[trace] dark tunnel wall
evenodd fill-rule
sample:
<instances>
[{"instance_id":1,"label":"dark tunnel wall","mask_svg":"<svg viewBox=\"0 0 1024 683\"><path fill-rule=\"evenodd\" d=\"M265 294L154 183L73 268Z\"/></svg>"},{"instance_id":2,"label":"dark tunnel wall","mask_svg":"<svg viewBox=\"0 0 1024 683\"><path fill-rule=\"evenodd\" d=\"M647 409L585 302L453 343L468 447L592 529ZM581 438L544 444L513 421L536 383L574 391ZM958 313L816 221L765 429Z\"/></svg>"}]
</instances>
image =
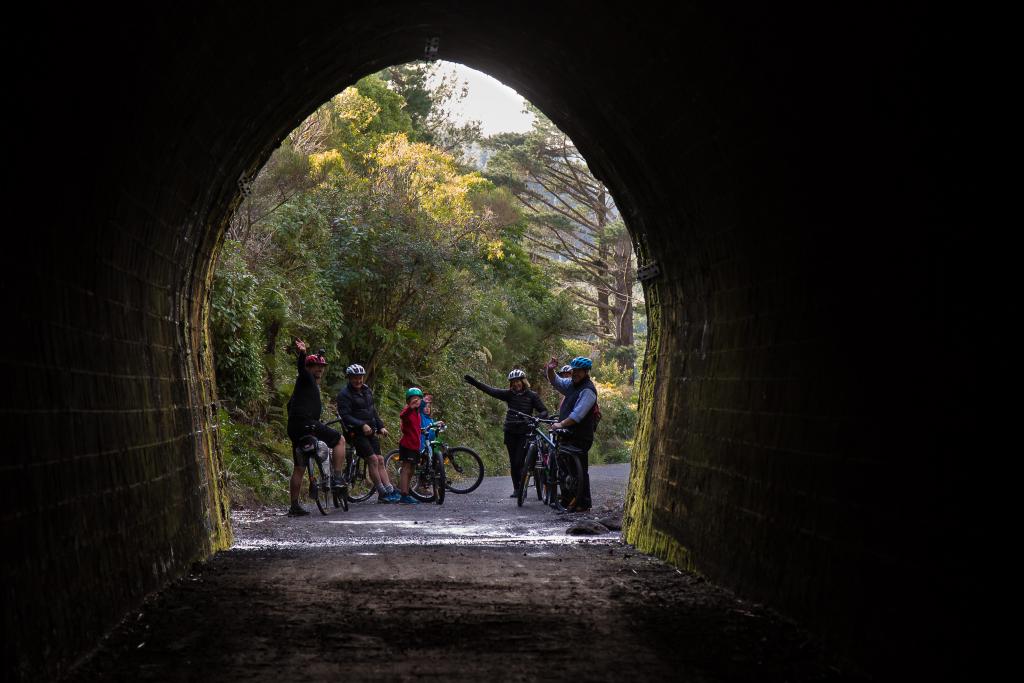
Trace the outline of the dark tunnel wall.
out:
<instances>
[{"instance_id":1,"label":"dark tunnel wall","mask_svg":"<svg viewBox=\"0 0 1024 683\"><path fill-rule=\"evenodd\" d=\"M970 366L940 387L932 368L962 343L970 326L960 314L968 295L947 287L947 243L932 100L937 57L926 17L714 11L687 6L673 10L599 10L579 2L531 10L459 9L436 3L391 3L360 11L330 5L302 10L322 20L296 22L290 11L217 5L185 12L41 17L17 41L13 151L23 170L22 201L36 208L32 223L9 231L2 293L16 334L5 334L0 363L13 388L0 405L5 434L3 523L5 614L5 661L19 677L64 671L144 596L229 542L228 517L219 482L212 373L205 341L205 308L214 257L225 220L239 199L239 181L252 176L290 129L324 100L362 75L421 55L427 37L440 36L440 56L493 74L537 104L573 138L626 215L642 263L656 263L661 275L645 285L652 328L627 508L626 539L789 614L820 632L835 651L882 672L929 653L934 670L957 665L967 648L929 596L940 590L958 611L960 558L940 542L943 528L973 538L969 501L954 497L953 453L969 439L971 408L946 396L971 393Z\"/></svg>"}]
</instances>

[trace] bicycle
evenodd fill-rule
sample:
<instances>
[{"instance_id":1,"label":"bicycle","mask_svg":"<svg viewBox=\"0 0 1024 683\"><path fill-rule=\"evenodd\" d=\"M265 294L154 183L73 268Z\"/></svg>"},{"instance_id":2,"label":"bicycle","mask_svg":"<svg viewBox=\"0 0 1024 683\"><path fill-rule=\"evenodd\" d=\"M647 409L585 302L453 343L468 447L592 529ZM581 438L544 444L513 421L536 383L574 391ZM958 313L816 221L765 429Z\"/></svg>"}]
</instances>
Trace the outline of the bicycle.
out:
<instances>
[{"instance_id":1,"label":"bicycle","mask_svg":"<svg viewBox=\"0 0 1024 683\"><path fill-rule=\"evenodd\" d=\"M484 466L481 458L475 451L467 447L457 446L449 446L444 440L443 435L449 426L444 421L436 421L426 429L427 433L433 432L433 438L428 438L426 446L434 453L439 453L444 466L445 486L446 491L457 494L467 494L479 487L484 477ZM386 462L390 475L397 471L396 459L390 453Z\"/></svg>"},{"instance_id":2,"label":"bicycle","mask_svg":"<svg viewBox=\"0 0 1024 683\"><path fill-rule=\"evenodd\" d=\"M306 470L309 483L309 497L315 501L318 509L322 515L327 515L330 507L329 497L333 498L334 507L340 507L339 496L343 502L345 498L339 492L332 489L330 480L331 470L331 462L330 451L326 443L316 438L312 432L316 425L308 425L309 434L301 440L295 448L295 452L305 459ZM348 511L348 505L345 501L343 505L344 510Z\"/></svg>"},{"instance_id":3,"label":"bicycle","mask_svg":"<svg viewBox=\"0 0 1024 683\"><path fill-rule=\"evenodd\" d=\"M447 423L439 421L432 424L428 429L434 433L433 439L428 439L427 445L434 452L440 452L445 474L446 489L450 492L458 494L467 494L477 489L484 479L484 466L481 458L476 452L467 447L458 446L450 447L444 440L443 435L448 427Z\"/></svg>"},{"instance_id":4,"label":"bicycle","mask_svg":"<svg viewBox=\"0 0 1024 683\"><path fill-rule=\"evenodd\" d=\"M560 436L569 432L564 429L552 430L553 438L542 431L541 424L554 424L558 420L535 417L517 411L513 411L531 426L530 441L524 458L521 479L517 497L517 505L522 506L526 499L532 477L539 499L551 507L570 510L575 508L582 476L582 470L576 448L561 443Z\"/></svg>"},{"instance_id":5,"label":"bicycle","mask_svg":"<svg viewBox=\"0 0 1024 683\"><path fill-rule=\"evenodd\" d=\"M443 421L437 421L427 428L428 432L433 431L434 437L428 440L428 444L432 451L436 452L440 451L444 466L445 478L445 487L448 492L459 494L468 494L477 489L484 479L484 467L481 457L471 448L458 446L451 447L443 440L443 434L449 426ZM390 460L385 463L394 467ZM394 471L390 468L389 473Z\"/></svg>"},{"instance_id":6,"label":"bicycle","mask_svg":"<svg viewBox=\"0 0 1024 683\"><path fill-rule=\"evenodd\" d=\"M440 451L434 451L431 446L433 442L428 440L426 444L419 454L419 458L409 483L409 494L421 502L435 502L439 505L443 505L447 488L443 457ZM395 449L385 456L385 464L393 481L399 481L402 463L399 450ZM423 428L422 433L427 433L433 428Z\"/></svg>"},{"instance_id":7,"label":"bicycle","mask_svg":"<svg viewBox=\"0 0 1024 683\"><path fill-rule=\"evenodd\" d=\"M367 501L374 493L376 488L368 474L366 460L357 456L351 431L346 429L345 433L346 449L346 462L342 477L348 486L343 490L343 495L335 496L335 507L341 506L347 511L349 502L356 503ZM339 418L326 423L325 426L341 423L343 421Z\"/></svg>"}]
</instances>

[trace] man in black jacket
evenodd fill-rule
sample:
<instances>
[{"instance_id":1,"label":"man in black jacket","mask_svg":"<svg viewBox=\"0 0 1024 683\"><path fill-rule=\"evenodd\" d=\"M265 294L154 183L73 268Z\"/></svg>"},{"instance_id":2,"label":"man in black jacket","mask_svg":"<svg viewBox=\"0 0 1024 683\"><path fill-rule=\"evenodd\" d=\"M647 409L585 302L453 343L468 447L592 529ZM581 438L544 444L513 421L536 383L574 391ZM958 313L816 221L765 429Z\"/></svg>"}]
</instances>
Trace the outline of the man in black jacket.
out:
<instances>
[{"instance_id":1,"label":"man in black jacket","mask_svg":"<svg viewBox=\"0 0 1024 683\"><path fill-rule=\"evenodd\" d=\"M506 403L508 407L504 423L504 440L508 453L514 490L511 497L516 497L521 480L521 471L530 429L529 424L512 411L516 411L531 415L536 411L542 417L546 417L548 412L538 394L531 390L524 371L520 369L513 369L508 376L510 385L509 389L501 389L489 386L468 375L464 376L465 381L485 393Z\"/></svg>"},{"instance_id":2,"label":"man in black jacket","mask_svg":"<svg viewBox=\"0 0 1024 683\"><path fill-rule=\"evenodd\" d=\"M388 436L388 432L376 411L372 392L365 382L366 371L360 364L352 364L345 369L348 382L339 392L336 399L338 413L349 434L358 455L366 460L368 475L378 492L378 503L395 503L401 498L389 480L377 435Z\"/></svg>"},{"instance_id":3,"label":"man in black jacket","mask_svg":"<svg viewBox=\"0 0 1024 683\"><path fill-rule=\"evenodd\" d=\"M327 364L325 358L318 354L308 355L305 341L295 340L298 373L292 395L288 403L288 434L293 446L293 471L290 482L290 493L291 503L289 515L297 516L310 514L300 504L298 500L306 465L305 459L295 449L303 438L312 435L332 449L333 472L340 473L344 471L345 457L345 441L340 433L320 423L322 409L320 385ZM338 488L342 486L342 477L332 475L332 487Z\"/></svg>"}]
</instances>

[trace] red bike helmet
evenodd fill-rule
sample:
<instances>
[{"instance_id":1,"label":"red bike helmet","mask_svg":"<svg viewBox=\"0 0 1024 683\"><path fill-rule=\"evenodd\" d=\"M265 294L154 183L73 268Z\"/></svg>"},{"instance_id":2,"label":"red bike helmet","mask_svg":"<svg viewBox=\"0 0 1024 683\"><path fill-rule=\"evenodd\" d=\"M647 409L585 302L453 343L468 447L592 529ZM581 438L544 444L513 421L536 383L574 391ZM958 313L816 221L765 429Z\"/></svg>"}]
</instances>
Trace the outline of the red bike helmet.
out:
<instances>
[{"instance_id":1,"label":"red bike helmet","mask_svg":"<svg viewBox=\"0 0 1024 683\"><path fill-rule=\"evenodd\" d=\"M306 356L305 363L306 366L315 365L319 365L326 366L327 362L323 355L315 354L311 354Z\"/></svg>"}]
</instances>

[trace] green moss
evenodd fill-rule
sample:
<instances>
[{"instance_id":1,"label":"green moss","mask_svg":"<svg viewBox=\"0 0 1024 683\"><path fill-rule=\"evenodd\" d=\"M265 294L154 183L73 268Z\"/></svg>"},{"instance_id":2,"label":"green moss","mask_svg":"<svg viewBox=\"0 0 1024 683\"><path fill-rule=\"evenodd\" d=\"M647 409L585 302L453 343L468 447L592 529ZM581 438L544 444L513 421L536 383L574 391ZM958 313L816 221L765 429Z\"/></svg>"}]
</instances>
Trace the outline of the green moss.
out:
<instances>
[{"instance_id":1,"label":"green moss","mask_svg":"<svg viewBox=\"0 0 1024 683\"><path fill-rule=\"evenodd\" d=\"M653 525L653 501L651 495L651 439L661 331L661 315L659 289L657 283L650 283L645 288L645 294L649 327L647 347L644 360L643 373L638 393L638 424L631 455L630 479L627 490L623 522L623 536L626 541L636 546L639 550L653 554L682 568L693 569L688 550L675 539L655 529Z\"/></svg>"},{"instance_id":2,"label":"green moss","mask_svg":"<svg viewBox=\"0 0 1024 683\"><path fill-rule=\"evenodd\" d=\"M202 275L199 302L194 313L196 318L194 331L199 333L192 338L197 360L192 364L197 369L197 376L190 379L198 394L197 410L201 411L203 450L206 460L207 485L209 489L209 506L211 552L227 549L232 545L232 531L230 521L230 501L223 476L222 463L223 459L216 428L218 423L217 417L212 408L216 403L213 360L209 331L210 308L208 302L212 286L217 258L216 247ZM218 227L215 245L220 243L219 235L225 230L223 224Z\"/></svg>"}]
</instances>

